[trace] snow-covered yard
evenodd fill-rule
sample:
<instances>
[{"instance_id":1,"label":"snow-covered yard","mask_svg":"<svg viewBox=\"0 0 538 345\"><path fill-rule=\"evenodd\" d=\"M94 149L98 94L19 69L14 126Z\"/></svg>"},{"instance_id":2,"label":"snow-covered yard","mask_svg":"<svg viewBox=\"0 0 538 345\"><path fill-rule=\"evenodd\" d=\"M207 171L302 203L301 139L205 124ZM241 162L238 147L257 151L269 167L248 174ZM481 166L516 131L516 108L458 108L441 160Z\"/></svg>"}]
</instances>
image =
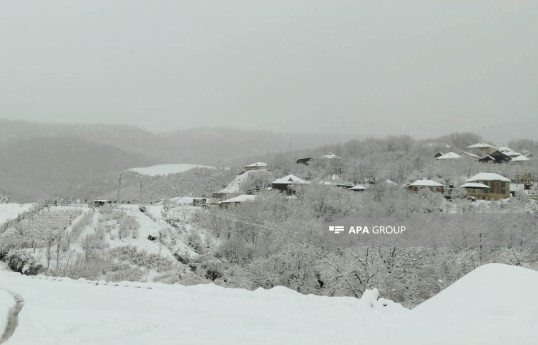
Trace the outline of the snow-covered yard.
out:
<instances>
[{"instance_id":1,"label":"snow-covered yard","mask_svg":"<svg viewBox=\"0 0 538 345\"><path fill-rule=\"evenodd\" d=\"M16 331L7 344L11 345L46 344L91 344L95 345L116 344L390 344L535 344L538 337L538 272L522 268L497 264L490 264L477 269L438 295L412 310L408 310L392 302L377 298L376 291L368 291L361 300L345 297L324 297L300 294L282 287L251 292L208 285L186 286L136 283L100 283L60 278L29 277L7 272L0 272L0 288L9 288L22 296L25 301ZM0 315L5 315L8 303L0 304Z\"/></svg>"}]
</instances>

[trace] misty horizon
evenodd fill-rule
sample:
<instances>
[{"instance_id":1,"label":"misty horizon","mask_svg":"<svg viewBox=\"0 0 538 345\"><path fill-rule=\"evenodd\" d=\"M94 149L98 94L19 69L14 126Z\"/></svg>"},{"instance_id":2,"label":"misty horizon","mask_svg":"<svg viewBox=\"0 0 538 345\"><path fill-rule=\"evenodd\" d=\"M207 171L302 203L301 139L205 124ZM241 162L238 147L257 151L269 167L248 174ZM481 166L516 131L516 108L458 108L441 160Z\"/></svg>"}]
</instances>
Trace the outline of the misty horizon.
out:
<instances>
[{"instance_id":1,"label":"misty horizon","mask_svg":"<svg viewBox=\"0 0 538 345\"><path fill-rule=\"evenodd\" d=\"M4 62L0 68L0 118L61 123L94 123L131 125L155 132L196 128L234 128L246 130L265 130L281 133L335 133L347 137L382 137L390 135L407 135L424 139L456 132L474 132L489 140L504 143L517 138L536 139L538 100L535 96L538 85L538 45L533 38L538 31L535 16L538 4L530 2L438 3L382 1L350 2L318 1L301 2L227 1L213 3L189 1L156 1L149 12L143 1L93 2L58 2L4 1L0 7L4 15L0 25L1 52Z\"/></svg>"},{"instance_id":2,"label":"misty horizon","mask_svg":"<svg viewBox=\"0 0 538 345\"><path fill-rule=\"evenodd\" d=\"M321 146L342 143L352 140L362 140L371 138L378 139L383 139L395 136L408 136L417 140L428 140L437 141L442 137L460 133L460 134L467 133L479 135L485 143L486 142L501 145L507 145L510 141L519 140L537 140L532 136L518 136L508 137L503 140L489 135L481 135L479 131L457 131L447 132L429 136L423 135L412 135L408 133L391 133L375 135L369 134L355 134L347 132L339 133L337 131L301 132L290 132L259 128L241 128L226 126L203 127L179 128L170 128L166 130L154 130L133 124L125 123L87 122L73 122L21 120L0 117L0 121L11 121L15 123L24 123L29 125L74 126L90 127L97 126L129 127L148 132L155 135L169 135L177 132L216 131L238 131L248 133L263 133L287 136L292 136L296 135L304 137L311 137L320 136L317 146ZM298 149L304 149L307 147L299 147ZM322 140L327 137L327 141Z\"/></svg>"}]
</instances>

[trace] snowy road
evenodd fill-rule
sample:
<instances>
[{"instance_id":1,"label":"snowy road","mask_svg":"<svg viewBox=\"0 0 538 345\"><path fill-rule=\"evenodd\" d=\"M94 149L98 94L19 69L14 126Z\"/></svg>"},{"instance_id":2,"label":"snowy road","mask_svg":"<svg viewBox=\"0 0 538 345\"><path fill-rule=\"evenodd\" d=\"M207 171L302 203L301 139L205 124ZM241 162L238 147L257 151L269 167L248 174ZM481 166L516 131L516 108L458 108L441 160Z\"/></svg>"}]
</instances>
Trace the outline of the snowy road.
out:
<instances>
[{"instance_id":1,"label":"snowy road","mask_svg":"<svg viewBox=\"0 0 538 345\"><path fill-rule=\"evenodd\" d=\"M0 345L8 341L14 333L19 323L18 316L24 305L24 299L18 294L14 292L7 289L2 289L12 296L15 301L15 305L8 311L6 327L1 335L0 340Z\"/></svg>"}]
</instances>

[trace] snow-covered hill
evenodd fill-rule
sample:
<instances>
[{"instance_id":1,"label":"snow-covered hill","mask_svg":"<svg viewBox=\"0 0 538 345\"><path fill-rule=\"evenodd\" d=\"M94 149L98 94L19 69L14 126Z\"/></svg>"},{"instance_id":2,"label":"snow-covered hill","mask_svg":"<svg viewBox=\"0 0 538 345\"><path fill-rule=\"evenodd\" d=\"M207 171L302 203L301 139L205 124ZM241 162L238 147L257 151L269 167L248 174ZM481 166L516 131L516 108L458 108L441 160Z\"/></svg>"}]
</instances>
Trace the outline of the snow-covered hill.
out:
<instances>
[{"instance_id":1,"label":"snow-covered hill","mask_svg":"<svg viewBox=\"0 0 538 345\"><path fill-rule=\"evenodd\" d=\"M435 297L411 311L389 301L378 298L376 290L369 290L360 300L344 297L324 297L300 294L282 287L251 292L208 285L186 286L136 283L114 283L79 281L61 278L29 277L7 272L0 272L0 288L7 287L24 297L24 306L19 316L19 326L7 345L52 344L87 344L98 345L115 344L324 344L511 344L526 345L535 344L538 336L538 272L516 267L492 264L477 269ZM0 305L0 315L6 315L5 303Z\"/></svg>"},{"instance_id":2,"label":"snow-covered hill","mask_svg":"<svg viewBox=\"0 0 538 345\"><path fill-rule=\"evenodd\" d=\"M129 169L129 171L132 171L142 175L153 176L166 176L171 174L175 174L185 172L195 168L201 168L216 169L212 166L203 165L187 164L162 164L160 165L156 165L147 167L133 168Z\"/></svg>"}]
</instances>

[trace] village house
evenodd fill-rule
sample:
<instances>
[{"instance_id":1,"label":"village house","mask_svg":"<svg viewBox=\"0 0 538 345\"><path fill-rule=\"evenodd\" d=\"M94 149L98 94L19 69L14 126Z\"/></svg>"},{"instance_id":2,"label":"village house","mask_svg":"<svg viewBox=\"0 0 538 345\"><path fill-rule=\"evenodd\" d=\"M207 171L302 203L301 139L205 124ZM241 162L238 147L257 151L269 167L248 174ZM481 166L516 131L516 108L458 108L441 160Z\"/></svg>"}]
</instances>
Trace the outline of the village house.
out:
<instances>
[{"instance_id":1,"label":"village house","mask_svg":"<svg viewBox=\"0 0 538 345\"><path fill-rule=\"evenodd\" d=\"M258 170L267 169L269 165L263 162L257 162L255 163L254 163L247 165L244 167L245 171Z\"/></svg>"},{"instance_id":2,"label":"village house","mask_svg":"<svg viewBox=\"0 0 538 345\"><path fill-rule=\"evenodd\" d=\"M303 158L297 159L296 163L298 164L309 165L310 163L313 159L312 157L307 157Z\"/></svg>"},{"instance_id":3,"label":"village house","mask_svg":"<svg viewBox=\"0 0 538 345\"><path fill-rule=\"evenodd\" d=\"M239 195L241 191L241 184L245 182L248 178L251 173L255 173L252 171L247 171L243 173L236 176L233 181L220 190L212 194L213 198L220 199L222 200L228 198Z\"/></svg>"},{"instance_id":4,"label":"village house","mask_svg":"<svg viewBox=\"0 0 538 345\"><path fill-rule=\"evenodd\" d=\"M329 159L343 160L343 158L334 154L330 152L328 152L328 153L317 158L322 160Z\"/></svg>"},{"instance_id":5,"label":"village house","mask_svg":"<svg viewBox=\"0 0 538 345\"><path fill-rule=\"evenodd\" d=\"M282 192L285 192L290 194L293 193L292 187L296 185L301 185L310 183L294 175L290 174L282 178L280 178L272 182L272 188L278 190Z\"/></svg>"},{"instance_id":6,"label":"village house","mask_svg":"<svg viewBox=\"0 0 538 345\"><path fill-rule=\"evenodd\" d=\"M439 161L447 160L460 159L462 156L454 152L448 152L448 153L440 155L441 156L436 156L436 160L441 160Z\"/></svg>"},{"instance_id":7,"label":"village house","mask_svg":"<svg viewBox=\"0 0 538 345\"><path fill-rule=\"evenodd\" d=\"M494 159L494 163L507 163L511 161L512 157L509 155L499 150L497 150L493 152L488 155Z\"/></svg>"},{"instance_id":8,"label":"village house","mask_svg":"<svg viewBox=\"0 0 538 345\"><path fill-rule=\"evenodd\" d=\"M356 192L361 192L366 190L366 187L362 185L358 184L359 185L356 185L348 189Z\"/></svg>"},{"instance_id":9,"label":"village house","mask_svg":"<svg viewBox=\"0 0 538 345\"><path fill-rule=\"evenodd\" d=\"M219 205L222 208L227 208L246 202L254 201L256 199L256 195L249 195L243 194L220 202Z\"/></svg>"},{"instance_id":10,"label":"village house","mask_svg":"<svg viewBox=\"0 0 538 345\"><path fill-rule=\"evenodd\" d=\"M497 150L497 148L487 143L481 142L474 144L467 147L467 149L469 149L482 155L486 155L491 153Z\"/></svg>"},{"instance_id":11,"label":"village house","mask_svg":"<svg viewBox=\"0 0 538 345\"><path fill-rule=\"evenodd\" d=\"M511 197L510 196L510 179L495 173L480 173L468 179L465 184L460 187L465 189L469 198L473 200L499 200Z\"/></svg>"},{"instance_id":12,"label":"village house","mask_svg":"<svg viewBox=\"0 0 538 345\"><path fill-rule=\"evenodd\" d=\"M423 189L429 189L433 192L437 192L442 193L444 192L444 186L436 181L425 179L415 181L406 187L409 191L416 192Z\"/></svg>"},{"instance_id":13,"label":"village house","mask_svg":"<svg viewBox=\"0 0 538 345\"><path fill-rule=\"evenodd\" d=\"M498 152L499 151L512 158L516 157L521 155L521 153L517 152L510 148L508 147L502 146L498 148Z\"/></svg>"},{"instance_id":14,"label":"village house","mask_svg":"<svg viewBox=\"0 0 538 345\"><path fill-rule=\"evenodd\" d=\"M530 161L530 158L528 157L523 155L519 155L511 159L510 163L520 163Z\"/></svg>"}]
</instances>

